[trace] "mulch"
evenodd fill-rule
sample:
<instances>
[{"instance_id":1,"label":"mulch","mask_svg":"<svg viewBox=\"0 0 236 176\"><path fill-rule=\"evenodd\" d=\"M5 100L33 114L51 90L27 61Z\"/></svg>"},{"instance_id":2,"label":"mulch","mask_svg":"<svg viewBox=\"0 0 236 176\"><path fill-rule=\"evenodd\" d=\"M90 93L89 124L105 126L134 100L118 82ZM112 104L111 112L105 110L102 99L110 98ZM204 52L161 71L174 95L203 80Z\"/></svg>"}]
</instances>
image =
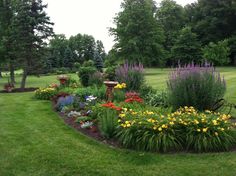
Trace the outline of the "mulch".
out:
<instances>
[{"instance_id":1,"label":"mulch","mask_svg":"<svg viewBox=\"0 0 236 176\"><path fill-rule=\"evenodd\" d=\"M11 91L12 92L8 92L5 90L1 90L0 93L19 93L28 92L32 92L38 89L39 88L33 87L29 87L31 88L20 89L22 88L16 88Z\"/></svg>"},{"instance_id":2,"label":"mulch","mask_svg":"<svg viewBox=\"0 0 236 176\"><path fill-rule=\"evenodd\" d=\"M112 147L121 148L121 146L118 142L117 140L113 139L109 139L109 140L103 137L97 126L97 125L92 128L84 129L86 128L81 128L81 125L78 123L76 121L77 118L76 117L72 117L68 118L65 113L58 113L60 117L64 120L65 124L66 124L71 127L87 136L92 138L105 144L112 146ZM53 101L53 107L54 107L55 103ZM55 108L52 109L56 110L55 109Z\"/></svg>"}]
</instances>

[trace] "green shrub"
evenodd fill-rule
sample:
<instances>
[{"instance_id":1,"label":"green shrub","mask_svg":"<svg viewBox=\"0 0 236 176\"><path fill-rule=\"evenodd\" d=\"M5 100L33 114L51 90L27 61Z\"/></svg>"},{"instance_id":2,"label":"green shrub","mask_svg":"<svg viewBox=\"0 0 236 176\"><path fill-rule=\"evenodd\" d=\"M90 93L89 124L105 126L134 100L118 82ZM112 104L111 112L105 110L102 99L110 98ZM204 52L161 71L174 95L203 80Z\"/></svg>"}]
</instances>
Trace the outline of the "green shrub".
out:
<instances>
[{"instance_id":1,"label":"green shrub","mask_svg":"<svg viewBox=\"0 0 236 176\"><path fill-rule=\"evenodd\" d=\"M226 90L226 85L225 80L221 78L219 73L212 67L207 66L203 67L191 65L184 67L180 67L171 73L170 74L169 79L167 83L168 91L168 100L175 110L180 107L187 106L192 106L199 110L213 110L217 107L216 105L219 100L223 98Z\"/></svg>"},{"instance_id":2,"label":"green shrub","mask_svg":"<svg viewBox=\"0 0 236 176\"><path fill-rule=\"evenodd\" d=\"M228 41L226 40L222 41L220 41L216 43L211 42L206 46L203 49L203 55L204 59L208 60L210 62L214 63L214 65L221 66L228 64L230 62L229 57L230 53L230 49L228 45Z\"/></svg>"},{"instance_id":3,"label":"green shrub","mask_svg":"<svg viewBox=\"0 0 236 176\"><path fill-rule=\"evenodd\" d=\"M95 67L95 64L93 60L87 60L89 61L85 61L82 65L84 67Z\"/></svg>"},{"instance_id":4,"label":"green shrub","mask_svg":"<svg viewBox=\"0 0 236 176\"><path fill-rule=\"evenodd\" d=\"M167 92L161 91L163 92L158 92L154 93L150 92L145 95L144 97L145 103L151 106L157 107L160 106L167 107L168 105L168 103Z\"/></svg>"},{"instance_id":5,"label":"green shrub","mask_svg":"<svg viewBox=\"0 0 236 176\"><path fill-rule=\"evenodd\" d=\"M138 92L139 92L141 97L143 98L148 94L150 93L155 94L157 91L150 86L149 86L145 84L143 84L140 88Z\"/></svg>"},{"instance_id":6,"label":"green shrub","mask_svg":"<svg viewBox=\"0 0 236 176\"><path fill-rule=\"evenodd\" d=\"M37 99L44 100L50 100L54 96L56 95L58 91L54 88L39 88L41 89L37 89L35 92L35 96Z\"/></svg>"},{"instance_id":7,"label":"green shrub","mask_svg":"<svg viewBox=\"0 0 236 176\"><path fill-rule=\"evenodd\" d=\"M91 76L92 75L96 72L96 68L94 67L88 66L90 67L82 67L80 68L78 73L80 78L81 84L86 87L89 86L89 79Z\"/></svg>"},{"instance_id":8,"label":"green shrub","mask_svg":"<svg viewBox=\"0 0 236 176\"><path fill-rule=\"evenodd\" d=\"M101 112L103 113L99 113L98 123L99 129L102 135L106 138L111 138L115 136L117 131L118 123L118 115L116 110L106 108L102 108L105 109Z\"/></svg>"},{"instance_id":9,"label":"green shrub","mask_svg":"<svg viewBox=\"0 0 236 176\"><path fill-rule=\"evenodd\" d=\"M115 72L116 68L116 66L112 66L108 67L105 71L105 77L107 80L114 81L116 76Z\"/></svg>"}]
</instances>

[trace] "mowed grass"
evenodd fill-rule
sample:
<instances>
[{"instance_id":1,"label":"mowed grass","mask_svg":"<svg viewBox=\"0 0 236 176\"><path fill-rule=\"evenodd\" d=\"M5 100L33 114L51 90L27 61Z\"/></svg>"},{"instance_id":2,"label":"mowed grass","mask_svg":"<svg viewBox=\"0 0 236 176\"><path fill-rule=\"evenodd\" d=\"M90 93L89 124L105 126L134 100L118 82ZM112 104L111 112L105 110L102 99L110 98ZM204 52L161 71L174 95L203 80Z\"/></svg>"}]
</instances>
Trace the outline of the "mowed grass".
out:
<instances>
[{"instance_id":1,"label":"mowed grass","mask_svg":"<svg viewBox=\"0 0 236 176\"><path fill-rule=\"evenodd\" d=\"M195 154L185 153L169 154L147 153L115 148L96 141L86 136L67 126L52 109L51 103L47 101L38 101L33 98L33 93L20 93L16 94L0 94L0 176L88 176L135 176L203 176L207 175L212 176L232 176L236 174L236 152L200 154ZM165 83L167 76L168 70L148 69L146 73L147 82L156 88L160 89L165 88ZM227 92L227 96L233 101L235 95L236 71L232 68L224 68L222 71L227 79L228 87L235 90L230 90L231 94ZM29 77L28 82L29 87L43 86L56 81L56 76L40 77ZM5 80L0 82L2 85Z\"/></svg>"}]
</instances>

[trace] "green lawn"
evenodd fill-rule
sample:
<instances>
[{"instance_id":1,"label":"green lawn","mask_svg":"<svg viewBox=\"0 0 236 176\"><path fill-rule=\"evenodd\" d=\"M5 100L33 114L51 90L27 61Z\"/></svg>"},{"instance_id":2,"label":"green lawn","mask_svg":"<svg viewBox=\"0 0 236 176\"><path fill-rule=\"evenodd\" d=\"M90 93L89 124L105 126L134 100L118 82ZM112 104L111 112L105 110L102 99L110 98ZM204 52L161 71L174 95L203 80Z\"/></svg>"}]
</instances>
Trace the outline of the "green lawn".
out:
<instances>
[{"instance_id":1,"label":"green lawn","mask_svg":"<svg viewBox=\"0 0 236 176\"><path fill-rule=\"evenodd\" d=\"M142 176L146 175L161 176L203 176L207 175L212 176L232 176L236 174L236 152L204 154L187 154L183 153L175 154L168 154L146 153L132 151L121 149L117 149L100 143L87 137L64 124L64 123L52 109L50 102L34 100L33 93L21 93L17 94L0 94L0 176L87 176L95 175L108 176L131 176L138 175ZM147 78L147 82L156 88L164 88L168 70L152 69L146 70ZM220 70L225 75L228 85L227 97L232 101L236 102L235 94L236 76L236 68L224 68ZM51 82L55 82L55 76L40 77L42 78L30 77L28 81L28 86L43 86ZM0 80L0 87L7 80Z\"/></svg>"}]
</instances>

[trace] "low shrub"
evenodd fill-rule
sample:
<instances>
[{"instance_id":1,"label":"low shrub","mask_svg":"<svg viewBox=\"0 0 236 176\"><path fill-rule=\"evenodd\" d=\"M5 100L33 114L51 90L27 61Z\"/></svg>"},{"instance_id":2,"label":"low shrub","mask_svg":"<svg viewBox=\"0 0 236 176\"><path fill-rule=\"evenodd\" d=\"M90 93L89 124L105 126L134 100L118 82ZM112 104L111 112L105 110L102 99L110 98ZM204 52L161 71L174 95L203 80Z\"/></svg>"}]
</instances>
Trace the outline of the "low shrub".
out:
<instances>
[{"instance_id":1,"label":"low shrub","mask_svg":"<svg viewBox=\"0 0 236 176\"><path fill-rule=\"evenodd\" d=\"M116 75L116 68L118 67L114 66L112 66L108 67L105 71L105 79L112 81L115 81Z\"/></svg>"},{"instance_id":2,"label":"low shrub","mask_svg":"<svg viewBox=\"0 0 236 176\"><path fill-rule=\"evenodd\" d=\"M168 107L169 103L168 102L167 92L161 91L163 92L158 92L154 93L150 92L145 95L144 97L145 103L151 106L157 107L160 106L164 107Z\"/></svg>"},{"instance_id":3,"label":"low shrub","mask_svg":"<svg viewBox=\"0 0 236 176\"><path fill-rule=\"evenodd\" d=\"M91 66L87 66L89 67L81 67L79 70L78 75L80 79L81 84L86 87L90 86L89 85L89 83L91 83L89 80L92 75L96 72L96 68Z\"/></svg>"},{"instance_id":4,"label":"low shrub","mask_svg":"<svg viewBox=\"0 0 236 176\"><path fill-rule=\"evenodd\" d=\"M53 98L57 93L57 90L54 88L46 87L48 88L41 88L36 90L35 92L35 96L37 99L44 100L49 100Z\"/></svg>"},{"instance_id":5,"label":"low shrub","mask_svg":"<svg viewBox=\"0 0 236 176\"><path fill-rule=\"evenodd\" d=\"M119 115L119 128L120 130L117 135L122 145L129 148L133 148L139 150L165 152L174 151L182 149L185 149L189 151L199 152L218 151L225 151L230 149L235 143L235 137L233 133L232 124L229 120L231 116L214 112L208 111L201 113L197 111L192 107L184 107L173 113L167 114L161 114L157 112L145 110L146 111L136 111L129 109L124 109Z\"/></svg>"},{"instance_id":6,"label":"low shrub","mask_svg":"<svg viewBox=\"0 0 236 176\"><path fill-rule=\"evenodd\" d=\"M215 110L216 105L219 100L223 98L226 90L226 84L224 78L221 78L220 73L216 72L214 68L210 66L198 66L193 64L184 67L180 67L170 73L168 83L167 81L168 93L168 99L173 108L177 109L182 106L192 106L199 110Z\"/></svg>"},{"instance_id":7,"label":"low shrub","mask_svg":"<svg viewBox=\"0 0 236 176\"><path fill-rule=\"evenodd\" d=\"M125 63L127 64L122 65L116 69L116 79L118 82L122 82L126 83L127 87L126 89L129 90L138 91L144 83L143 65L141 64L131 64Z\"/></svg>"},{"instance_id":8,"label":"low shrub","mask_svg":"<svg viewBox=\"0 0 236 176\"><path fill-rule=\"evenodd\" d=\"M144 98L147 94L152 93L150 94L155 94L157 91L156 90L151 87L153 86L149 86L145 84L143 84L140 88L138 92L139 92L141 97Z\"/></svg>"}]
</instances>

